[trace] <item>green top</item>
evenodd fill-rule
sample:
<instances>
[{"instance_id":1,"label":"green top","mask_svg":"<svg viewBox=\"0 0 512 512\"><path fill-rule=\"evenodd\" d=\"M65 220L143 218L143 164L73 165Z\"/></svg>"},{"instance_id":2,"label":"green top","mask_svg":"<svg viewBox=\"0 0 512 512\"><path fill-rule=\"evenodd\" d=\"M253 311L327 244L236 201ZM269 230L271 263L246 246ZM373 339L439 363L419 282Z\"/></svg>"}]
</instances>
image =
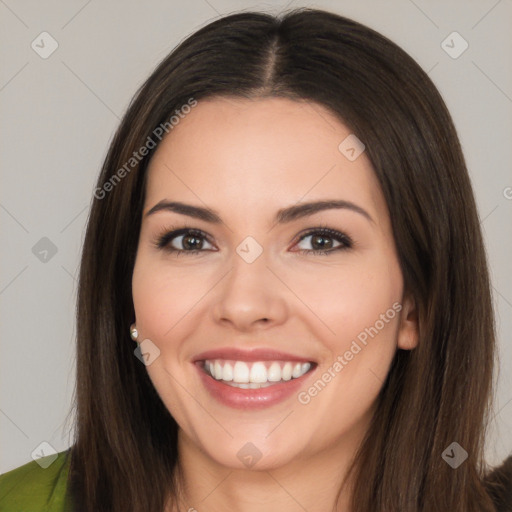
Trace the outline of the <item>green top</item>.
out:
<instances>
[{"instance_id":1,"label":"green top","mask_svg":"<svg viewBox=\"0 0 512 512\"><path fill-rule=\"evenodd\" d=\"M72 510L66 494L69 463L69 449L57 454L57 458L53 455L43 457L0 475L0 512L68 512Z\"/></svg>"}]
</instances>

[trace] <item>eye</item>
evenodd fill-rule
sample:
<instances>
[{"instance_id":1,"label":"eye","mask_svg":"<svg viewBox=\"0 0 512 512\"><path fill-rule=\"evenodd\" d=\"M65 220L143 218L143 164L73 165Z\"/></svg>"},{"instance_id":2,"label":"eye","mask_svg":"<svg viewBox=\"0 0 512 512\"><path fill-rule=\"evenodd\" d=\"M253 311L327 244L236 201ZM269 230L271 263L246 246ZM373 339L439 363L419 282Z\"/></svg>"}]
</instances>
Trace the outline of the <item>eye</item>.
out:
<instances>
[{"instance_id":1,"label":"eye","mask_svg":"<svg viewBox=\"0 0 512 512\"><path fill-rule=\"evenodd\" d=\"M313 247L313 249L300 249L298 252L302 254L311 254L328 255L337 251L350 249L353 245L352 240L344 233L325 227L311 229L303 235L302 235L298 243L301 243L308 238L311 238L310 243ZM337 246L333 245L332 239L338 242Z\"/></svg>"},{"instance_id":2,"label":"eye","mask_svg":"<svg viewBox=\"0 0 512 512\"><path fill-rule=\"evenodd\" d=\"M156 239L155 245L158 249L162 249L168 252L178 255L183 253L192 254L196 254L204 250L204 242L211 245L206 234L200 230L191 228L182 228L180 229L167 231Z\"/></svg>"},{"instance_id":3,"label":"eye","mask_svg":"<svg viewBox=\"0 0 512 512\"><path fill-rule=\"evenodd\" d=\"M200 230L189 227L185 227L180 229L175 229L165 230L163 234L158 237L154 243L157 248L178 255L182 254L198 254L207 250L211 250L212 245L207 234ZM311 249L300 248L297 252L304 254L309 254L328 255L337 251L350 249L353 245L351 238L347 235L341 232L325 227L319 227L308 230L304 235L303 233L296 245L304 243L306 239L310 238L310 244L314 247ZM211 247L204 247L205 242Z\"/></svg>"}]
</instances>

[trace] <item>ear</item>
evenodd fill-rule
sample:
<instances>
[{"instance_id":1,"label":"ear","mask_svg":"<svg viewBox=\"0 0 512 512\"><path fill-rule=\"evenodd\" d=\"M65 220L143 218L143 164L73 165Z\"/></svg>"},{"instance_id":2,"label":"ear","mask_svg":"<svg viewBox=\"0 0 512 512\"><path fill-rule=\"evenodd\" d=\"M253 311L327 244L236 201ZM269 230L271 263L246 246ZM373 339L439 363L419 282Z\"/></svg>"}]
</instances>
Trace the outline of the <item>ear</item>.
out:
<instances>
[{"instance_id":1,"label":"ear","mask_svg":"<svg viewBox=\"0 0 512 512\"><path fill-rule=\"evenodd\" d=\"M400 315L400 322L398 331L397 342L398 348L405 350L413 350L417 345L419 336L417 307L416 306L416 302L411 294L405 295L404 293L404 298L402 302L402 309Z\"/></svg>"}]
</instances>

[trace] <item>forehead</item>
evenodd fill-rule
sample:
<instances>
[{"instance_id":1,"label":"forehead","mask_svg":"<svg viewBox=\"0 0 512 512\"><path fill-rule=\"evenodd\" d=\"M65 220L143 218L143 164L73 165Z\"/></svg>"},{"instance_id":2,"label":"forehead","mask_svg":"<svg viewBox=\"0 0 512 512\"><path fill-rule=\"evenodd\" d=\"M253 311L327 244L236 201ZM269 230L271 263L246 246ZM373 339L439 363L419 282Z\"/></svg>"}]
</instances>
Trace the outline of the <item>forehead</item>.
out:
<instances>
[{"instance_id":1,"label":"forehead","mask_svg":"<svg viewBox=\"0 0 512 512\"><path fill-rule=\"evenodd\" d=\"M248 99L228 98L212 98L199 102L188 114L183 116L160 144L150 163L146 194L146 211L161 199L188 199L195 203L202 202L220 209L229 205L250 215L275 202L277 207L293 202L332 198L341 198L362 203L378 218L386 208L377 179L364 152L355 161L350 161L339 149L340 144L351 135L350 129L327 109L315 103L279 98Z\"/></svg>"}]
</instances>

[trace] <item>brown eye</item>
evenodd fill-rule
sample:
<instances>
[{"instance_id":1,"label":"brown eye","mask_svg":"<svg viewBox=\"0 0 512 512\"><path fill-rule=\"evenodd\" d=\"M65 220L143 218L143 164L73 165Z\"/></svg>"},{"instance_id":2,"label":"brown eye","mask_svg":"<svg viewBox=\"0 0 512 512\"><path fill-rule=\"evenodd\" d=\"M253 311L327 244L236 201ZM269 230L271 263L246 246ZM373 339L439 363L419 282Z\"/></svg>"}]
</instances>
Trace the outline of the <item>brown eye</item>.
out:
<instances>
[{"instance_id":1,"label":"brown eye","mask_svg":"<svg viewBox=\"0 0 512 512\"><path fill-rule=\"evenodd\" d=\"M180 229L164 233L157 241L156 245L159 249L163 249L169 252L178 254L183 253L190 253L195 254L205 249L204 247L205 241L208 245L209 243L206 236L202 231L188 228Z\"/></svg>"},{"instance_id":2,"label":"brown eye","mask_svg":"<svg viewBox=\"0 0 512 512\"><path fill-rule=\"evenodd\" d=\"M353 244L350 238L343 233L327 228L316 228L308 232L301 237L298 243L300 243L309 238L311 239L309 243L313 248L311 249L305 249L303 248L298 251L302 254L307 254L309 253L326 255L341 250L345 250L351 248Z\"/></svg>"}]
</instances>

